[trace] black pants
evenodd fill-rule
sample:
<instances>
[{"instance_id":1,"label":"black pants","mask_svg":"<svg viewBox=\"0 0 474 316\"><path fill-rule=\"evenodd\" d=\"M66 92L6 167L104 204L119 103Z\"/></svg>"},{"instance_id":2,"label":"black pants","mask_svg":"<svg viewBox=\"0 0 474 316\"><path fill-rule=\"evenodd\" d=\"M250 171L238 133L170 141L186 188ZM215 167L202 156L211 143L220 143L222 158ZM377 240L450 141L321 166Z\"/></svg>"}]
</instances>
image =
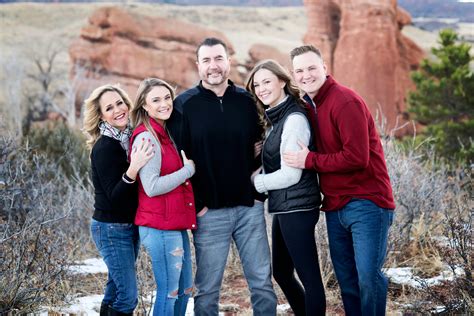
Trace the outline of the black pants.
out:
<instances>
[{"instance_id":1,"label":"black pants","mask_svg":"<svg viewBox=\"0 0 474 316\"><path fill-rule=\"evenodd\" d=\"M296 316L314 315L324 315L326 307L324 287L322 281L314 233L316 224L319 218L319 211L302 211L293 213L273 215L272 232L272 248L273 276L281 288ZM303 287L296 279L294 273L295 268Z\"/></svg>"}]
</instances>

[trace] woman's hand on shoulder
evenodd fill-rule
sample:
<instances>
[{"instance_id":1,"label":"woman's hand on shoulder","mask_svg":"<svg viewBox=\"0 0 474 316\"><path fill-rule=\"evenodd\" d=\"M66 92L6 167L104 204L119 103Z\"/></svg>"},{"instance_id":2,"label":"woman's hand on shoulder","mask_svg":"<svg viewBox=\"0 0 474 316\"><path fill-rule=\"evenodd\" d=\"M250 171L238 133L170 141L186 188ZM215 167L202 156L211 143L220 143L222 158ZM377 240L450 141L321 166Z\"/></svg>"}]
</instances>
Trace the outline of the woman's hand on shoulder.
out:
<instances>
[{"instance_id":1,"label":"woman's hand on shoulder","mask_svg":"<svg viewBox=\"0 0 474 316\"><path fill-rule=\"evenodd\" d=\"M132 146L132 151L130 157L130 168L137 172L154 156L155 152L154 144L148 139L143 138L141 143L136 146Z\"/></svg>"}]
</instances>

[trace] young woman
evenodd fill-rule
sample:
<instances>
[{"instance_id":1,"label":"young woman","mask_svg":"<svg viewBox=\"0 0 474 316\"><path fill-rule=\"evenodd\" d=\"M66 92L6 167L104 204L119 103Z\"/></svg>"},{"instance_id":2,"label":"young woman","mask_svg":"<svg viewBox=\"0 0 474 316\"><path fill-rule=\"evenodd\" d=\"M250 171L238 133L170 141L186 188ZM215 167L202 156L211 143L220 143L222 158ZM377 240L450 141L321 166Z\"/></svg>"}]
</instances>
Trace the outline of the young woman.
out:
<instances>
[{"instance_id":1,"label":"young woman","mask_svg":"<svg viewBox=\"0 0 474 316\"><path fill-rule=\"evenodd\" d=\"M325 315L325 294L320 272L317 250L314 236L316 224L319 218L320 195L317 176L313 171L287 167L282 158L282 153L299 149L298 140L306 145L313 144L310 127L304 107L300 101L298 89L294 86L289 75L282 66L272 60L267 60L258 64L250 73L246 88L254 97L266 130L266 135L262 150L263 173L258 170L251 176L257 192L268 192L268 211L273 214L272 231L272 246L273 276L283 291L295 315ZM295 268L303 287L294 277Z\"/></svg>"},{"instance_id":2,"label":"young woman","mask_svg":"<svg viewBox=\"0 0 474 316\"><path fill-rule=\"evenodd\" d=\"M185 315L186 308L192 289L192 276L191 255L187 229L196 229L196 219L192 187L189 179L195 172L194 162L187 159L182 150L182 162L174 143L170 137L166 128L166 122L172 113L173 107L174 91L170 85L164 81L154 78L144 79L140 85L131 115L133 125L136 126L132 136L132 146L140 146L144 142L150 142L157 149L154 157L139 171L139 204L135 220L135 224L139 226L140 239L151 257L157 289L153 316Z\"/></svg>"},{"instance_id":3,"label":"young woman","mask_svg":"<svg viewBox=\"0 0 474 316\"><path fill-rule=\"evenodd\" d=\"M85 102L84 124L84 131L88 138L87 144L91 152L92 179L95 192L95 209L91 225L91 231L93 239L108 268L108 279L99 315L132 315L135 308L138 303L135 264L139 248L138 229L133 223L137 206L137 187L134 183L138 172L153 156L152 146L144 143L138 147L133 148L128 162L129 137L131 133L129 126L129 111L131 107L131 101L125 92L117 86L105 85L94 90Z\"/></svg>"}]
</instances>

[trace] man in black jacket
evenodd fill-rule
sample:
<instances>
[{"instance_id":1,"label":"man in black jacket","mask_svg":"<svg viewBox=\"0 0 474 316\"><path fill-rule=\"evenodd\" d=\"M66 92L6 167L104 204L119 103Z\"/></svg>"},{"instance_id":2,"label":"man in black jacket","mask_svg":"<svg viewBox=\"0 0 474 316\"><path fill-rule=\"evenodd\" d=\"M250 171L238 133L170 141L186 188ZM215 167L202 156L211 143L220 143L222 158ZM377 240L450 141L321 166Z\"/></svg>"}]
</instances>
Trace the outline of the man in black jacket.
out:
<instances>
[{"instance_id":1,"label":"man in black jacket","mask_svg":"<svg viewBox=\"0 0 474 316\"><path fill-rule=\"evenodd\" d=\"M238 249L243 268L250 290L254 315L276 315L276 299L271 281L270 255L263 209L263 203L255 201L253 188L250 177L255 167L254 152L254 145L262 136L256 107L252 98L244 89L236 86L229 80L230 60L225 43L215 38L207 38L197 48L197 66L201 80L198 86L184 92L175 99L175 110L168 126L178 146L183 149L196 164L196 172L192 180L195 196L198 229L194 233L197 269L195 279L196 291L194 310L196 315L218 315L219 293L232 238Z\"/></svg>"}]
</instances>

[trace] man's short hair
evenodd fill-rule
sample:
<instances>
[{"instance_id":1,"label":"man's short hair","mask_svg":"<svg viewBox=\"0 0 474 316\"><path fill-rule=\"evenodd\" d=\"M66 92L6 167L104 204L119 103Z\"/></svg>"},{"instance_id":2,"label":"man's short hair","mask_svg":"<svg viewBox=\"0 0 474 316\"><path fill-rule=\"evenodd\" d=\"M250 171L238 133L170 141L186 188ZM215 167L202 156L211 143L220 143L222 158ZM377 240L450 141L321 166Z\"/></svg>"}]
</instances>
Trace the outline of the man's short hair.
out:
<instances>
[{"instance_id":1,"label":"man's short hair","mask_svg":"<svg viewBox=\"0 0 474 316\"><path fill-rule=\"evenodd\" d=\"M290 54L291 62L297 56L304 54L308 52L312 52L319 56L321 59L322 60L323 58L321 53L320 50L312 45L305 45L294 48L293 50L291 50Z\"/></svg>"},{"instance_id":2,"label":"man's short hair","mask_svg":"<svg viewBox=\"0 0 474 316\"><path fill-rule=\"evenodd\" d=\"M221 40L217 38L211 37L207 38L205 38L198 46L196 50L196 57L198 61L199 59L199 49L203 46L209 46L222 45L224 48L226 54L228 57L228 49L226 44Z\"/></svg>"}]
</instances>

